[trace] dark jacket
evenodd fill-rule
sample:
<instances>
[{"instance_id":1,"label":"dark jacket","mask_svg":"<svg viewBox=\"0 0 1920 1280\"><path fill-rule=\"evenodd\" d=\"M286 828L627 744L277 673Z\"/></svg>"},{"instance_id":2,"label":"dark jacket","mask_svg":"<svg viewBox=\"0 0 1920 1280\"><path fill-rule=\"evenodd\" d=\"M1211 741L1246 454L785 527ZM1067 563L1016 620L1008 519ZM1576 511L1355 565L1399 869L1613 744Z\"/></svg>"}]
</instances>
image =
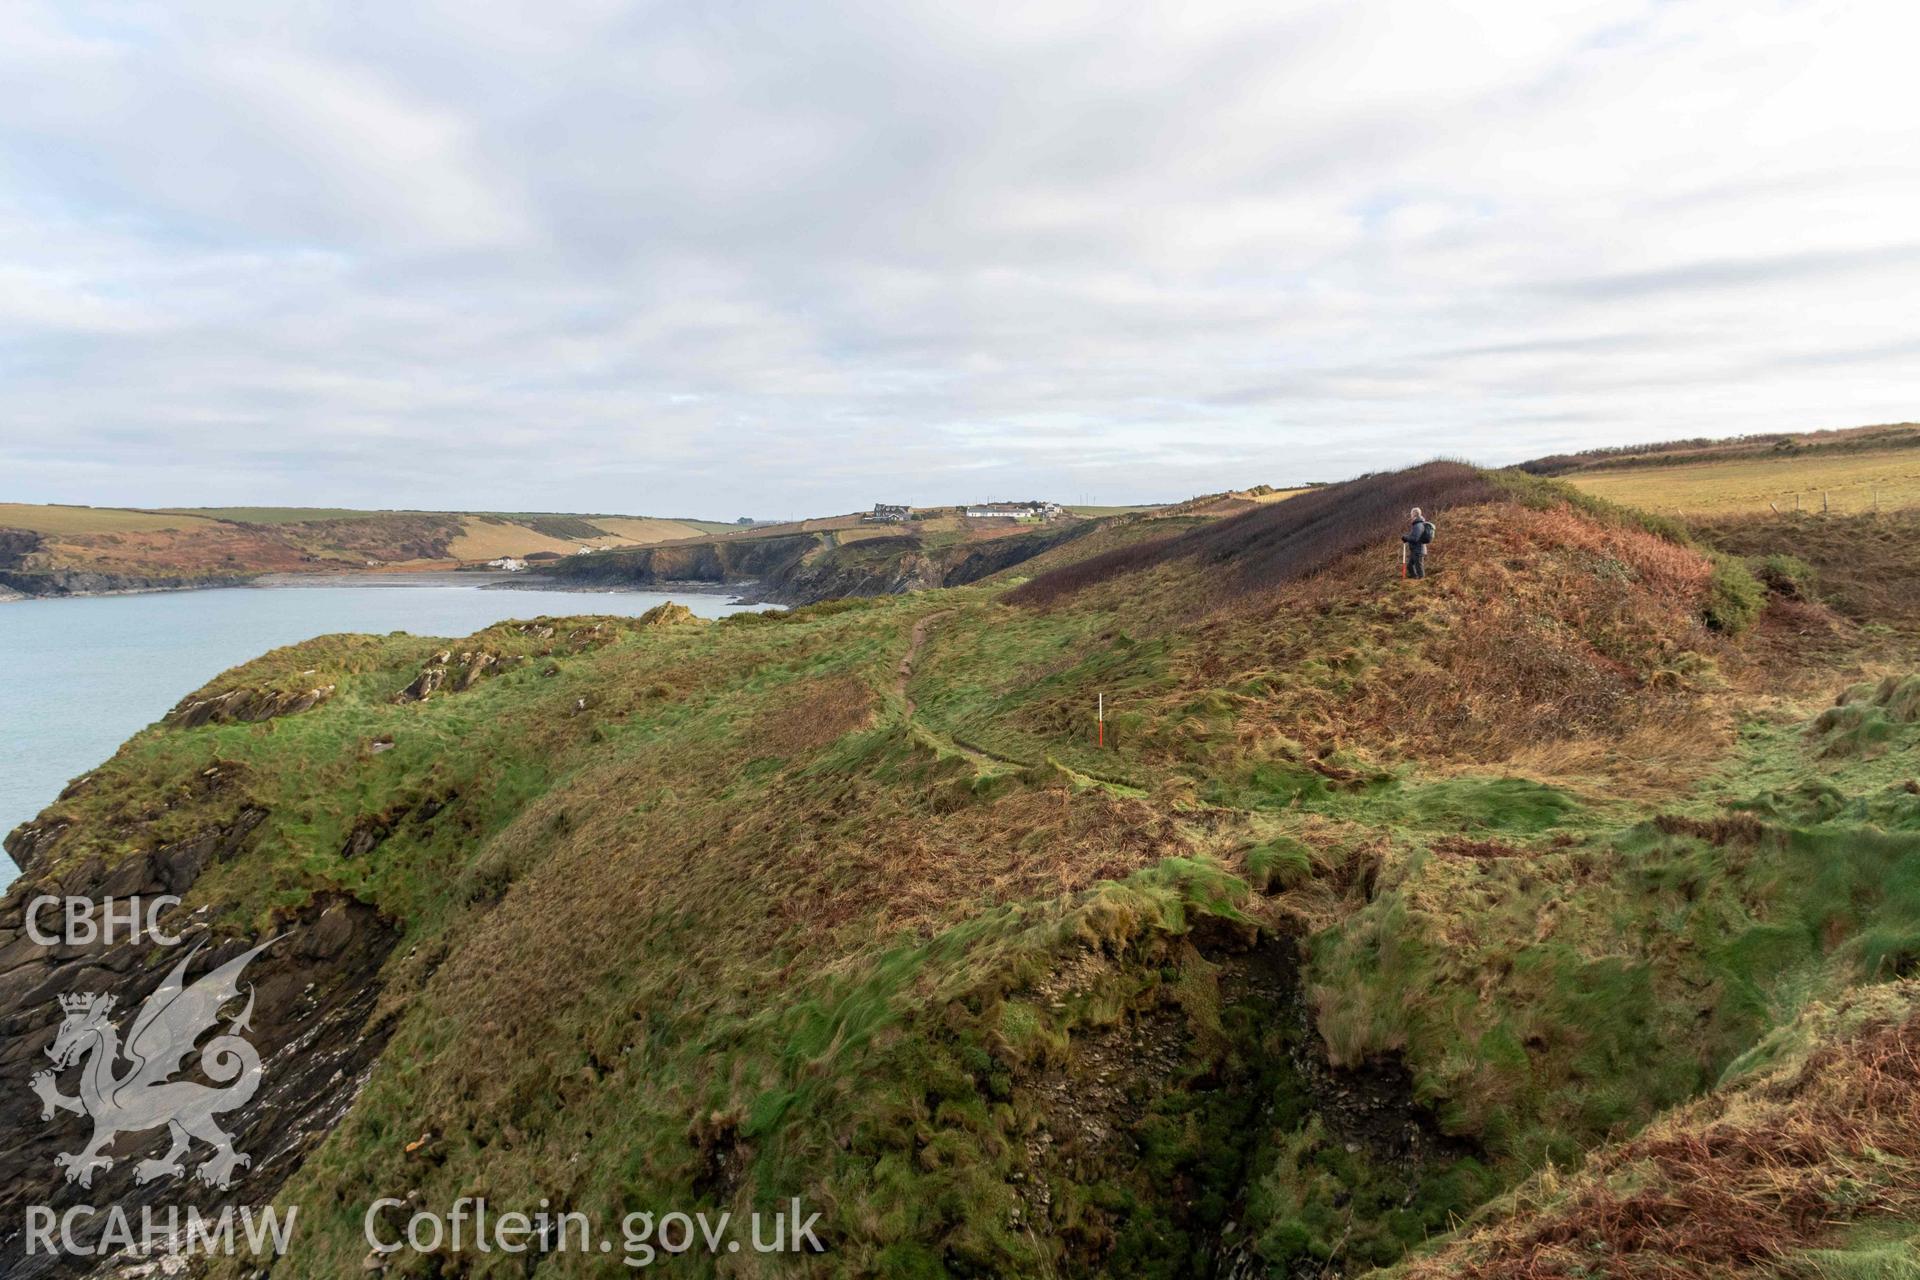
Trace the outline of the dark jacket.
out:
<instances>
[{"instance_id":1,"label":"dark jacket","mask_svg":"<svg viewBox=\"0 0 1920 1280\"><path fill-rule=\"evenodd\" d=\"M1412 521L1409 531L1402 535L1402 541L1408 545L1411 554L1417 556L1425 554L1425 545L1432 540L1432 526L1430 522L1423 520Z\"/></svg>"}]
</instances>

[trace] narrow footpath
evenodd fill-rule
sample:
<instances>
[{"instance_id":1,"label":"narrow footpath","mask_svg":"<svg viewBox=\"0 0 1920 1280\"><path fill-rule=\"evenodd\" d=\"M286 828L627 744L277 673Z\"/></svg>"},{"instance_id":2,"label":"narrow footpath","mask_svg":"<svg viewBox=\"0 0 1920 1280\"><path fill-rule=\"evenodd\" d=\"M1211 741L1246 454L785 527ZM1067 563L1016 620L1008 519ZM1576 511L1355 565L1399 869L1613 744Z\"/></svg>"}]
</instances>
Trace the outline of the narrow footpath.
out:
<instances>
[{"instance_id":1,"label":"narrow footpath","mask_svg":"<svg viewBox=\"0 0 1920 1280\"><path fill-rule=\"evenodd\" d=\"M907 716L911 718L916 710L916 705L907 690L914 670L914 662L925 642L928 631L933 624L951 616L955 610L944 610L926 616L918 620L911 629L909 646L898 667L896 688L906 707Z\"/></svg>"}]
</instances>

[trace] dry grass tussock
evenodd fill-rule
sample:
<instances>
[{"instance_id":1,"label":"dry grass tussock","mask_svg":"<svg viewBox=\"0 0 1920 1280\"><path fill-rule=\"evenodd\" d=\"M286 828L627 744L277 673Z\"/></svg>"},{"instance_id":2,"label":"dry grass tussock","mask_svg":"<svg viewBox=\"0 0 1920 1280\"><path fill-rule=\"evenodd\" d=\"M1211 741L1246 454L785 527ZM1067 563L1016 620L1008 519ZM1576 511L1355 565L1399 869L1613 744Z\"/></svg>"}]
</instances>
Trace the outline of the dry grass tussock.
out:
<instances>
[{"instance_id":1,"label":"dry grass tussock","mask_svg":"<svg viewBox=\"0 0 1920 1280\"><path fill-rule=\"evenodd\" d=\"M1233 687L1264 679L1273 695L1241 702L1236 731L1249 750L1278 736L1298 742L1490 761L1522 757L1544 772L1559 773L1567 766L1619 763L1622 743L1725 741L1720 717L1701 718L1729 650L1699 619L1700 603L1712 571L1706 556L1637 529L1613 526L1564 507L1540 511L1504 501L1460 509L1443 525L1426 582L1401 582L1384 555L1350 555L1307 580L1207 620L1177 659L1181 687Z\"/></svg>"},{"instance_id":2,"label":"dry grass tussock","mask_svg":"<svg viewBox=\"0 0 1920 1280\"><path fill-rule=\"evenodd\" d=\"M1920 1016L1912 1006L1920 984L1905 982L1850 997L1856 1007L1822 1011L1826 1023L1809 1050L1671 1114L1631 1141L1602 1150L1568 1181L1544 1175L1520 1190L1501 1217L1407 1268L1407 1280L1525 1280L1605 1276L1641 1279L1795 1274L1796 1255L1833 1241L1836 1231L1858 1220L1920 1213ZM1805 1025L1782 1033L1808 1035Z\"/></svg>"},{"instance_id":3,"label":"dry grass tussock","mask_svg":"<svg viewBox=\"0 0 1920 1280\"><path fill-rule=\"evenodd\" d=\"M1594 735L1618 736L1657 721L1670 727L1693 712L1707 658L1722 648L1698 620L1698 602L1712 571L1704 556L1638 531L1607 526L1563 508L1545 512L1504 505L1476 509L1455 522L1462 553L1448 561L1449 574L1433 593L1426 670L1414 670L1374 695L1385 721L1415 726L1452 748L1501 757L1547 742Z\"/></svg>"},{"instance_id":4,"label":"dry grass tussock","mask_svg":"<svg viewBox=\"0 0 1920 1280\"><path fill-rule=\"evenodd\" d=\"M817 836L789 850L777 915L783 927L819 936L851 923L864 933L927 932L970 910L1076 892L1191 851L1188 840L1171 818L1144 802L1099 791L1075 791L1063 786L1012 791L989 804L963 806L942 814L891 808L870 797L865 822L829 830L807 823Z\"/></svg>"},{"instance_id":5,"label":"dry grass tussock","mask_svg":"<svg viewBox=\"0 0 1920 1280\"><path fill-rule=\"evenodd\" d=\"M659 794L671 780L636 762L582 771L565 791L534 803L494 844L507 863L545 854L506 889L507 903L477 922L435 977L438 1006L458 1010L460 1053L445 1062L434 1104L458 1096L483 1107L506 1104L534 1078L591 993L645 988L636 1001L656 1010L750 1007L841 966L862 967L877 941L932 933L979 909L1083 890L1192 850L1179 825L1140 800L1063 787L1015 788L991 800L933 812L910 791L856 778L783 777L750 812L686 795L647 808L591 803L589 798ZM672 971L639 963L637 958L663 945L708 958Z\"/></svg>"},{"instance_id":6,"label":"dry grass tussock","mask_svg":"<svg viewBox=\"0 0 1920 1280\"><path fill-rule=\"evenodd\" d=\"M1506 775L1563 785L1580 778L1604 778L1607 797L1651 801L1671 794L1675 782L1708 770L1722 757L1734 739L1737 718L1728 699L1709 694L1702 696L1689 714L1663 716L1649 723L1629 724L1623 731L1544 740L1518 745L1501 764Z\"/></svg>"},{"instance_id":7,"label":"dry grass tussock","mask_svg":"<svg viewBox=\"0 0 1920 1280\"><path fill-rule=\"evenodd\" d=\"M746 734L750 749L778 756L794 756L822 748L849 732L868 727L873 720L878 699L869 685L854 676L844 674L797 684L754 717Z\"/></svg>"}]
</instances>

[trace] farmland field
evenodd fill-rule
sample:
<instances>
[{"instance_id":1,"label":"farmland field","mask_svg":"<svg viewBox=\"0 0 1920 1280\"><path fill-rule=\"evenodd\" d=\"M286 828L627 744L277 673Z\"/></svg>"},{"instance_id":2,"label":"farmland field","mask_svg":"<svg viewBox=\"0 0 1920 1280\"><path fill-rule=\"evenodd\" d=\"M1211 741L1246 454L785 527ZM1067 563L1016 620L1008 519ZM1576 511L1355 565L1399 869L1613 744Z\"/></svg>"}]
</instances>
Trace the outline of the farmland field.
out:
<instances>
[{"instance_id":1,"label":"farmland field","mask_svg":"<svg viewBox=\"0 0 1920 1280\"><path fill-rule=\"evenodd\" d=\"M694 522L646 517L622 517L592 517L592 523L610 534L638 543L662 542L702 536L718 531L728 530L729 526L715 524L711 522Z\"/></svg>"},{"instance_id":2,"label":"farmland field","mask_svg":"<svg viewBox=\"0 0 1920 1280\"><path fill-rule=\"evenodd\" d=\"M1564 477L1570 484L1597 496L1654 512L1692 515L1768 512L1770 502L1783 512L1793 510L1797 494L1801 510L1821 510L1824 498L1835 513L1856 513L1881 508L1920 505L1920 450L1912 449L1737 459L1670 466L1646 466L1578 472Z\"/></svg>"},{"instance_id":3,"label":"farmland field","mask_svg":"<svg viewBox=\"0 0 1920 1280\"><path fill-rule=\"evenodd\" d=\"M875 524L838 531L835 536L841 545L847 545L882 537L896 537L907 533L919 531L912 526L891 524Z\"/></svg>"},{"instance_id":4,"label":"farmland field","mask_svg":"<svg viewBox=\"0 0 1920 1280\"><path fill-rule=\"evenodd\" d=\"M1155 511L1164 508L1167 504L1120 505L1089 505L1069 504L1066 508L1072 515L1095 518Z\"/></svg>"},{"instance_id":5,"label":"farmland field","mask_svg":"<svg viewBox=\"0 0 1920 1280\"><path fill-rule=\"evenodd\" d=\"M420 513L330 508L280 507L212 507L166 509L166 513L218 520L267 525L373 518L384 515Z\"/></svg>"},{"instance_id":6,"label":"farmland field","mask_svg":"<svg viewBox=\"0 0 1920 1280\"><path fill-rule=\"evenodd\" d=\"M0 503L0 528L24 529L43 534L84 534L137 532L188 528L209 523L204 517L190 514L79 506Z\"/></svg>"},{"instance_id":7,"label":"farmland field","mask_svg":"<svg viewBox=\"0 0 1920 1280\"><path fill-rule=\"evenodd\" d=\"M449 544L448 551L452 558L467 562L489 560L506 556L522 556L543 551L569 556L579 549L581 543L547 536L516 524L469 519L464 522L464 532ZM607 539L595 539L595 545Z\"/></svg>"}]
</instances>

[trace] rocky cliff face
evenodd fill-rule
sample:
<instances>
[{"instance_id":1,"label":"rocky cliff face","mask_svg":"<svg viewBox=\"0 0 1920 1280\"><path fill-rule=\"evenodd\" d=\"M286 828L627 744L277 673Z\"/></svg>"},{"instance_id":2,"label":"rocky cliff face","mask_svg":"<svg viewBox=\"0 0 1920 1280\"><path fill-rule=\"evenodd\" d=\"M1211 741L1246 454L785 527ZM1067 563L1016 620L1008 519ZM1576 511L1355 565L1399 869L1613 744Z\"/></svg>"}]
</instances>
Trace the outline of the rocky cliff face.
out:
<instances>
[{"instance_id":1,"label":"rocky cliff face","mask_svg":"<svg viewBox=\"0 0 1920 1280\"><path fill-rule=\"evenodd\" d=\"M568 558L537 570L541 574L562 580L566 585L663 586L679 583L723 585L752 581L770 581L792 571L802 559L824 545L820 534L799 534L758 539L659 546Z\"/></svg>"},{"instance_id":2,"label":"rocky cliff face","mask_svg":"<svg viewBox=\"0 0 1920 1280\"><path fill-rule=\"evenodd\" d=\"M66 829L23 826L5 844L24 872L0 902L0 1131L9 1137L0 1155L0 1272L17 1280L87 1273L92 1264L85 1255L30 1252L22 1230L30 1206L62 1213L77 1205L114 1206L133 1216L145 1205L214 1212L226 1205L264 1205L351 1102L387 1038L387 1026L373 1018L381 968L399 934L374 909L340 895L323 895L276 917L260 939L251 939L202 910L175 909L157 922L179 944L162 946L149 937L37 942L26 925L29 906L45 895L97 904L187 894L203 873L245 852L267 815L244 806L230 820L109 866L97 857L55 876L46 871ZM89 1142L90 1116L46 1111L30 1082L53 1064L48 1052L60 1034L69 1001L109 996L122 1037L175 966L187 956L189 984L269 938L273 941L243 972L251 1005L243 1032L264 1065L250 1101L216 1119L248 1162L232 1187L222 1188L194 1176L212 1150L196 1141L185 1154L182 1174L156 1177L138 1158L160 1155L165 1135L156 1127L129 1130L105 1148L107 1167L90 1170L85 1185L65 1175L55 1158L80 1152ZM74 1242L90 1248L99 1242L109 1218L77 1217ZM61 907L38 913L41 935L64 939ZM175 1078L186 1086L200 1080L195 1052Z\"/></svg>"},{"instance_id":3,"label":"rocky cliff face","mask_svg":"<svg viewBox=\"0 0 1920 1280\"><path fill-rule=\"evenodd\" d=\"M176 577L163 577L76 570L58 570L42 572L24 572L0 569L0 587L26 596L51 597L119 592L173 590L244 585L252 579L250 574L207 574Z\"/></svg>"},{"instance_id":4,"label":"rocky cliff face","mask_svg":"<svg viewBox=\"0 0 1920 1280\"><path fill-rule=\"evenodd\" d=\"M679 582L726 586L753 583L755 599L800 606L828 599L892 595L976 582L1099 528L1097 522L1078 522L984 542L930 548L913 532L839 545L830 534L815 533L681 545L674 544L570 559L538 571L574 584L665 588Z\"/></svg>"},{"instance_id":5,"label":"rocky cliff face","mask_svg":"<svg viewBox=\"0 0 1920 1280\"><path fill-rule=\"evenodd\" d=\"M28 557L40 549L42 542L40 535L27 530L0 527L0 569L20 569L26 565Z\"/></svg>"},{"instance_id":6,"label":"rocky cliff face","mask_svg":"<svg viewBox=\"0 0 1920 1280\"><path fill-rule=\"evenodd\" d=\"M798 605L838 598L884 596L934 588L943 584L938 556L925 550L919 537L909 534L896 537L876 538L844 546L829 546L763 579L757 594L763 599Z\"/></svg>"},{"instance_id":7,"label":"rocky cliff face","mask_svg":"<svg viewBox=\"0 0 1920 1280\"><path fill-rule=\"evenodd\" d=\"M926 548L919 537L877 538L825 550L762 582L761 598L797 606L837 598L880 596L971 584L1018 565L1053 548L1082 537L1101 526L1094 522L1079 522L981 542Z\"/></svg>"},{"instance_id":8,"label":"rocky cliff face","mask_svg":"<svg viewBox=\"0 0 1920 1280\"><path fill-rule=\"evenodd\" d=\"M1059 546L1075 541L1106 526L1104 521L1084 521L955 549L964 553L955 557L943 573L941 586L960 586L976 582L1023 563Z\"/></svg>"}]
</instances>

